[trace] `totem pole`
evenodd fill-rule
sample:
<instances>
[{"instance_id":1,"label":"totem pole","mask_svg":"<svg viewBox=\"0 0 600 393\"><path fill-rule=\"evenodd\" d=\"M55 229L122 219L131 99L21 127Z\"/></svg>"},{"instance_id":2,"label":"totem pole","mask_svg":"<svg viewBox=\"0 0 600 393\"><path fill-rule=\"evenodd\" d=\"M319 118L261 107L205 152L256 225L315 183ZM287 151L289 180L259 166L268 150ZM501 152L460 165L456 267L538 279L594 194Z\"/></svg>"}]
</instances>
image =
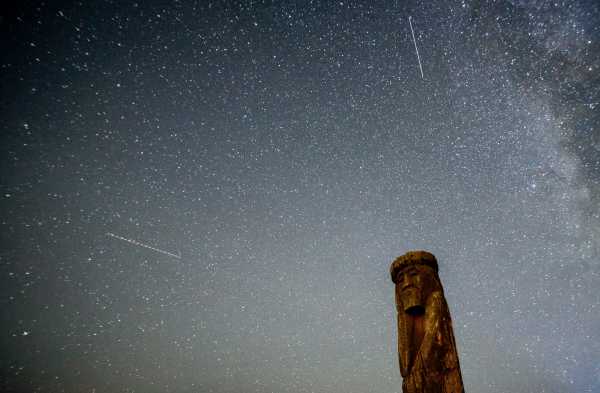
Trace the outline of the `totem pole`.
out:
<instances>
[{"instance_id":1,"label":"totem pole","mask_svg":"<svg viewBox=\"0 0 600 393\"><path fill-rule=\"evenodd\" d=\"M438 274L438 266L436 258L430 253L423 251L411 251L397 258L392 264L390 270L392 280L395 285L395 292L398 327L398 350L403 393L464 393L458 357L450 315Z\"/></svg>"}]
</instances>

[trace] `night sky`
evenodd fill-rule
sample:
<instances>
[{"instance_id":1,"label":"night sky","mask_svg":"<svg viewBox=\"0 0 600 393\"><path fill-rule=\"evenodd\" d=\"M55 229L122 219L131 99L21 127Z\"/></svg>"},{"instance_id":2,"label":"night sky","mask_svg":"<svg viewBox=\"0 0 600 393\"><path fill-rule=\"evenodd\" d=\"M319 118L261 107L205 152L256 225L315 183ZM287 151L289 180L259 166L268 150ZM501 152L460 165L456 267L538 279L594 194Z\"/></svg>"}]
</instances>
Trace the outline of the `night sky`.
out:
<instances>
[{"instance_id":1,"label":"night sky","mask_svg":"<svg viewBox=\"0 0 600 393\"><path fill-rule=\"evenodd\" d=\"M1 391L10 392L398 393L402 390L396 348L396 313L389 265L395 257L415 248L435 253L452 317L466 392L600 392L600 4L595 1L288 1L274 2L115 1L31 1L3 6L0 21L0 236ZM414 43L422 62L422 78Z\"/></svg>"}]
</instances>

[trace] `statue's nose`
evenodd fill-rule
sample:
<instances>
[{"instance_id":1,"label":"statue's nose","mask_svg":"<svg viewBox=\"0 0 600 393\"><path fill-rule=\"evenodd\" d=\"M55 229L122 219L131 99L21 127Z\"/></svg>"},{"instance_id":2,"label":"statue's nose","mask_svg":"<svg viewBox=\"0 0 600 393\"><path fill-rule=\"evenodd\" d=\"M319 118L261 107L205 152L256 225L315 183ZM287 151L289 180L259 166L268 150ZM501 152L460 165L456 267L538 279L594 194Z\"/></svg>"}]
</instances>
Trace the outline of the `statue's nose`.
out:
<instances>
[{"instance_id":1,"label":"statue's nose","mask_svg":"<svg viewBox=\"0 0 600 393\"><path fill-rule=\"evenodd\" d=\"M405 276L402 282L402 288L404 288L412 285L412 281L409 276Z\"/></svg>"}]
</instances>

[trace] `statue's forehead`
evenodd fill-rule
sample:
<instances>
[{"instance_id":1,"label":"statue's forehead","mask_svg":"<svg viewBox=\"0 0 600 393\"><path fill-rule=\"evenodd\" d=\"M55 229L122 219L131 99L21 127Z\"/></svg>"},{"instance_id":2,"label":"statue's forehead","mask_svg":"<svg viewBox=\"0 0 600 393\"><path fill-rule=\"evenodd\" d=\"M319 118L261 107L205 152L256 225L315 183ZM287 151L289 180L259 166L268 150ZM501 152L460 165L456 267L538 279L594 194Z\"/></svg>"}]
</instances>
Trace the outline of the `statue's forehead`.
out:
<instances>
[{"instance_id":1,"label":"statue's forehead","mask_svg":"<svg viewBox=\"0 0 600 393\"><path fill-rule=\"evenodd\" d=\"M418 265L408 265L400 269L398 273L400 274L409 272L414 271L418 271L420 270Z\"/></svg>"},{"instance_id":2,"label":"statue's forehead","mask_svg":"<svg viewBox=\"0 0 600 393\"><path fill-rule=\"evenodd\" d=\"M434 270L429 266L422 264L411 264L401 268L398 272L398 274L408 273L416 271L420 273L434 273Z\"/></svg>"}]
</instances>

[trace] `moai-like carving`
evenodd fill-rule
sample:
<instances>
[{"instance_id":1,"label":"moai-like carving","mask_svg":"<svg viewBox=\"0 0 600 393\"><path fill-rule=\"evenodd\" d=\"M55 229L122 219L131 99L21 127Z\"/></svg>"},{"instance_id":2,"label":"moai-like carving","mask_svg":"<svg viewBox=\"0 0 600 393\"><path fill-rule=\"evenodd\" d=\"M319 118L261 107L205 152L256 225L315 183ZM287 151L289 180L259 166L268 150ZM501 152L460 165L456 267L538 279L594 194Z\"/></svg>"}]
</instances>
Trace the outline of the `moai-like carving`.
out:
<instances>
[{"instance_id":1,"label":"moai-like carving","mask_svg":"<svg viewBox=\"0 0 600 393\"><path fill-rule=\"evenodd\" d=\"M450 315L438 274L438 266L436 258L430 253L423 251L411 251L397 258L392 264L390 270L392 280L395 284L395 290L398 326L398 350L403 393L464 393L458 357Z\"/></svg>"}]
</instances>

